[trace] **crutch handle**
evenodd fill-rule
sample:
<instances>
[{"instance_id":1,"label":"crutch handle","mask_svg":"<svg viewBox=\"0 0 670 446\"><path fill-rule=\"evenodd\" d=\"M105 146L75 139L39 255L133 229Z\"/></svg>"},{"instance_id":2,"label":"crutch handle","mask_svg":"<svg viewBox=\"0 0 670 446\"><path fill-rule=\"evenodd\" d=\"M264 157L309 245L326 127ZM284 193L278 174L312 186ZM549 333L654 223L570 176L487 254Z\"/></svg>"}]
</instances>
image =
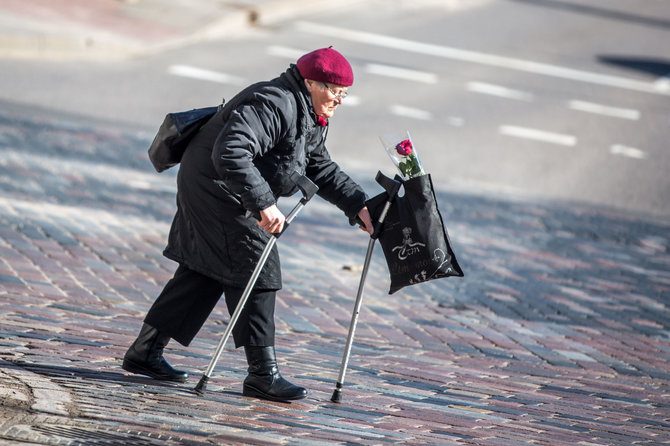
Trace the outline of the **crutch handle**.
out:
<instances>
[{"instance_id":1,"label":"crutch handle","mask_svg":"<svg viewBox=\"0 0 670 446\"><path fill-rule=\"evenodd\" d=\"M386 176L379 170L375 178L376 182L382 186L387 194L387 198L384 207L377 220L373 225L374 232L371 236L375 240L379 238L383 228L383 223L386 217L388 211L392 203L395 199L403 182L400 177L396 175L397 176L393 179Z\"/></svg>"},{"instance_id":2,"label":"crutch handle","mask_svg":"<svg viewBox=\"0 0 670 446\"><path fill-rule=\"evenodd\" d=\"M318 191L319 189L306 175L302 175L295 170L290 176L290 179L301 192L303 196L300 200L298 204L286 218L282 232L271 234L278 238L287 228L300 209L305 206ZM252 210L247 210L245 214L245 218L253 218L259 221L261 220L261 216L258 210L250 211Z\"/></svg>"}]
</instances>

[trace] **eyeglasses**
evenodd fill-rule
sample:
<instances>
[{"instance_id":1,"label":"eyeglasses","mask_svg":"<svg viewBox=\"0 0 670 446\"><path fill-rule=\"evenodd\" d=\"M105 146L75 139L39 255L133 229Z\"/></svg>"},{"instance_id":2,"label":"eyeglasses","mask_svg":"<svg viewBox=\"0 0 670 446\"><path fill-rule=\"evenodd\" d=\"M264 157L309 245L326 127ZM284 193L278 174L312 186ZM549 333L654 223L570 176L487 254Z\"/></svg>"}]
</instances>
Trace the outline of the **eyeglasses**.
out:
<instances>
[{"instance_id":1,"label":"eyeglasses","mask_svg":"<svg viewBox=\"0 0 670 446\"><path fill-rule=\"evenodd\" d=\"M337 93L332 89L325 83L322 82L322 85L332 94L334 99L337 100L341 100L347 97L348 96L348 92L344 91L346 92Z\"/></svg>"}]
</instances>

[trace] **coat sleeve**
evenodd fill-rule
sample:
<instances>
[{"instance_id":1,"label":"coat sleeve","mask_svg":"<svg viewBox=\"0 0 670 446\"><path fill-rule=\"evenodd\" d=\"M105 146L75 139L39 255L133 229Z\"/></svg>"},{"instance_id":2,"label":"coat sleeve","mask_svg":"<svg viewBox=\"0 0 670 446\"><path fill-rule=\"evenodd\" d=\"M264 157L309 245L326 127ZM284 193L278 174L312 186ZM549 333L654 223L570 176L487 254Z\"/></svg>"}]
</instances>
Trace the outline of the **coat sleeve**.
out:
<instances>
[{"instance_id":1,"label":"coat sleeve","mask_svg":"<svg viewBox=\"0 0 670 446\"><path fill-rule=\"evenodd\" d=\"M354 181L333 161L324 145L322 145L311 153L307 167L307 175L319 188L318 195L342 210L349 219L351 225L355 224L355 218L359 211L364 207L367 196L361 187Z\"/></svg>"},{"instance_id":2,"label":"coat sleeve","mask_svg":"<svg viewBox=\"0 0 670 446\"><path fill-rule=\"evenodd\" d=\"M228 189L239 197L245 210L258 211L277 203L269 185L254 165L254 158L262 156L276 146L292 117L290 112L294 110L287 96L278 91L252 92L248 101L238 105L228 114L223 128L215 141L212 152L212 160L217 173Z\"/></svg>"}]
</instances>

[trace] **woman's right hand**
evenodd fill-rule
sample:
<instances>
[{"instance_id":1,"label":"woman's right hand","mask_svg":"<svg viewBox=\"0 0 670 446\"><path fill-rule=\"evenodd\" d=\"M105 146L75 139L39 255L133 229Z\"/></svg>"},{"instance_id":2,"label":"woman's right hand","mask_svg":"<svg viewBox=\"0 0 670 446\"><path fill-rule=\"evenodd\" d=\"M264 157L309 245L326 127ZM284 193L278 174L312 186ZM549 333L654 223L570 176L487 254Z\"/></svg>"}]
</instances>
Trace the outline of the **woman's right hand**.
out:
<instances>
[{"instance_id":1,"label":"woman's right hand","mask_svg":"<svg viewBox=\"0 0 670 446\"><path fill-rule=\"evenodd\" d=\"M285 221L285 217L275 204L265 209L260 211L261 220L257 224L270 233L280 233L283 229Z\"/></svg>"}]
</instances>

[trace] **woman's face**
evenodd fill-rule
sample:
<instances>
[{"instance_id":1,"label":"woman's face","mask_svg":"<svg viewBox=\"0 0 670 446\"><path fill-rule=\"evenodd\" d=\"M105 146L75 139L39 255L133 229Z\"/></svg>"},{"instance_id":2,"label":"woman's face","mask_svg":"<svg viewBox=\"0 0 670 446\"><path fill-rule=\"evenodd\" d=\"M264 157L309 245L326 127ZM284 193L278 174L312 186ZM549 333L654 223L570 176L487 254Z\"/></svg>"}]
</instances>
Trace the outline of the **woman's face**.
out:
<instances>
[{"instance_id":1,"label":"woman's face","mask_svg":"<svg viewBox=\"0 0 670 446\"><path fill-rule=\"evenodd\" d=\"M332 117L338 105L342 104L342 100L346 95L347 91L347 87L306 79L305 82L307 88L310 93L315 113L319 116L328 119Z\"/></svg>"}]
</instances>

